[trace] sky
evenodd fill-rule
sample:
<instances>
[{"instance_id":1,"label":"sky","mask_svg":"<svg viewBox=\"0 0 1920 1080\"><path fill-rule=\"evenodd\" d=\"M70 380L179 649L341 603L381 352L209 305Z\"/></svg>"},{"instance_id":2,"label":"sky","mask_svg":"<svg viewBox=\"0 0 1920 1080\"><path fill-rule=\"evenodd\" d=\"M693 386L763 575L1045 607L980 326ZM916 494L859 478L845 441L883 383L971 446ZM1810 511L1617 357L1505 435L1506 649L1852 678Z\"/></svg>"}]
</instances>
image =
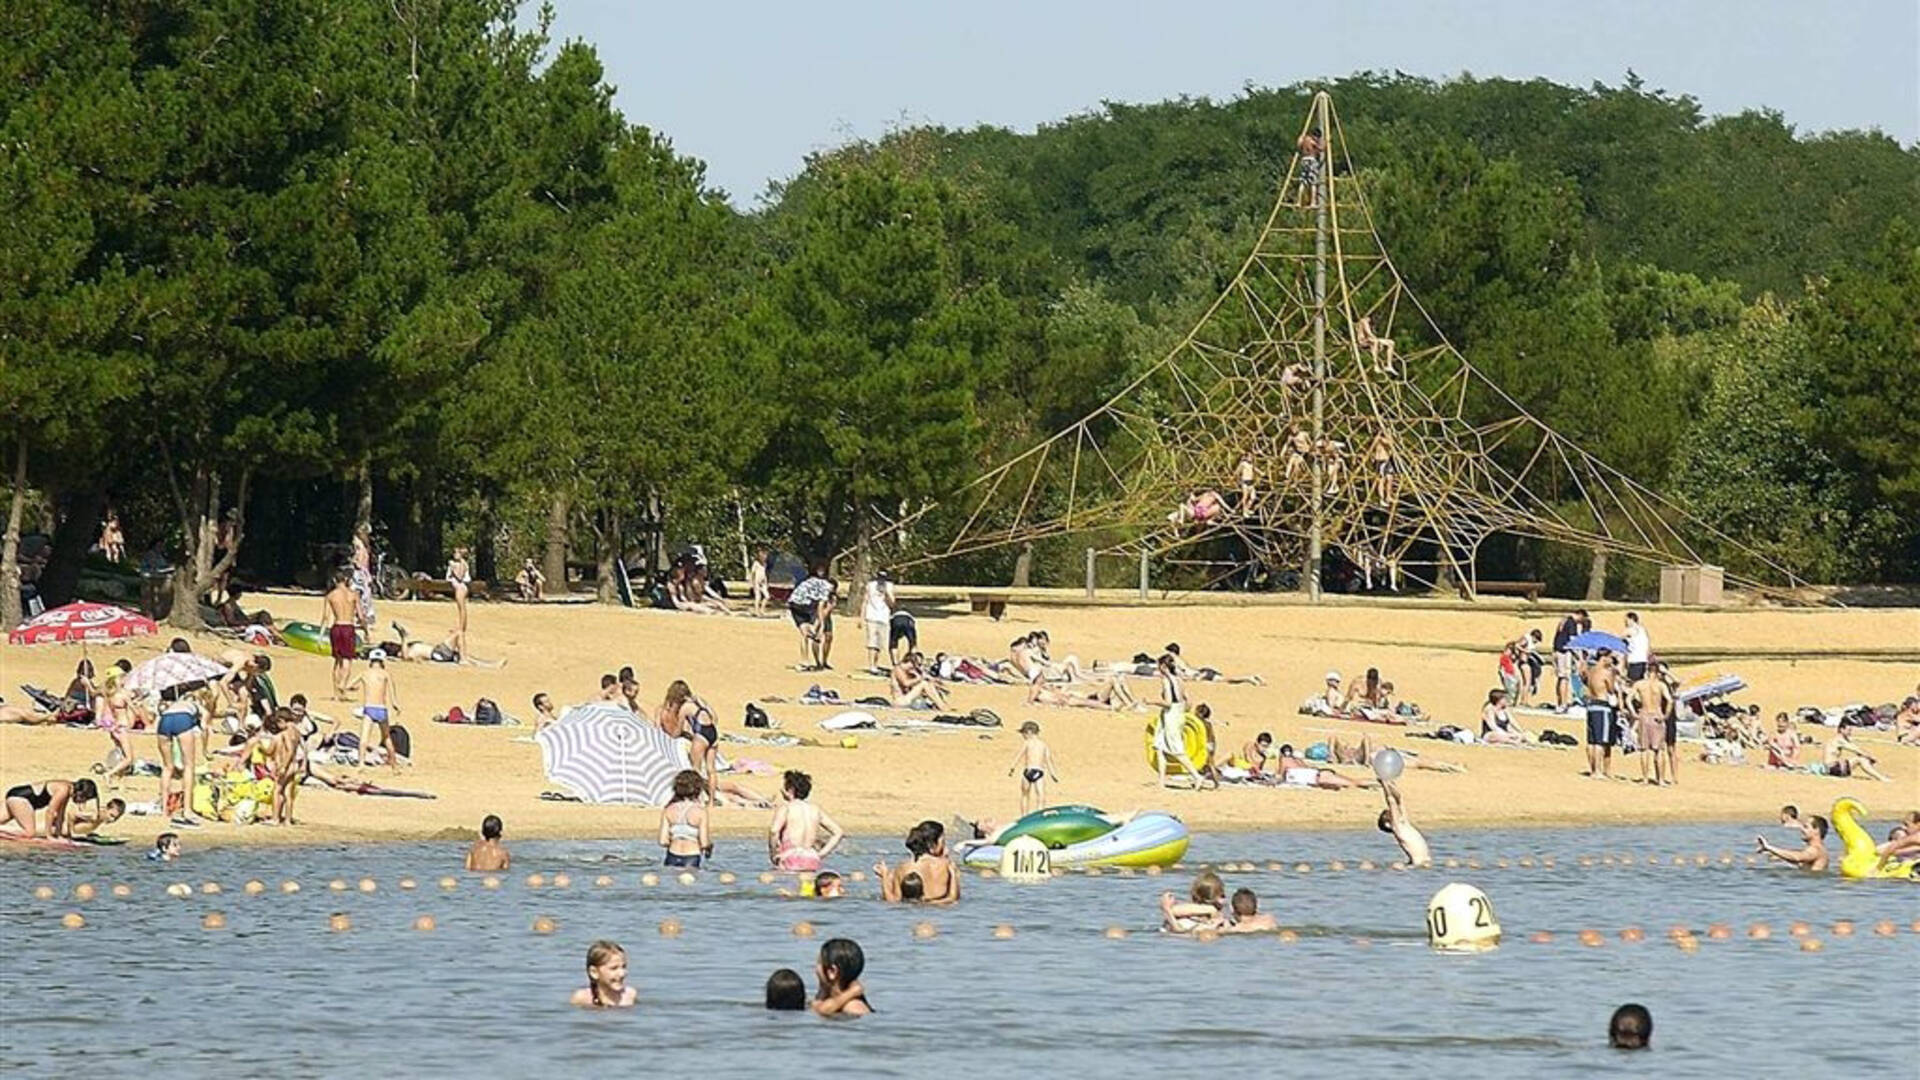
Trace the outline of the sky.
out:
<instances>
[{"instance_id":1,"label":"sky","mask_svg":"<svg viewBox=\"0 0 1920 1080\"><path fill-rule=\"evenodd\" d=\"M1276 0L1227 0L1148 3L1120 0L815 1L700 4L625 0L554 0L556 39L583 38L596 46L626 118L668 136L678 151L706 161L709 182L749 210L771 181L797 174L807 154L905 125L929 123L961 129L986 124L1022 131L1114 101L1149 102L1184 96L1232 99L1246 86L1276 86L1363 70L1398 71L1438 79L1460 75L1619 85L1630 68L1651 88L1692 95L1710 115L1763 107L1781 112L1797 131L1878 128L1910 147L1920 140L1920 0L1429 0L1357 0L1309 5Z\"/></svg>"}]
</instances>

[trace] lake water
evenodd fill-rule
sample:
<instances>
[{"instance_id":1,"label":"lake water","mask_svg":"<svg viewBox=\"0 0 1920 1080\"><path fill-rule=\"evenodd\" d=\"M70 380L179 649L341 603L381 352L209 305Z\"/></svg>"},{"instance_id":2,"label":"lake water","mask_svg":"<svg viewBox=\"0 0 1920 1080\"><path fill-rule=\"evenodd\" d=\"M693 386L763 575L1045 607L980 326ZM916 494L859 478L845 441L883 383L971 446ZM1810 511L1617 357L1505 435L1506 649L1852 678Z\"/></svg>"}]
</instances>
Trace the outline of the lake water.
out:
<instances>
[{"instance_id":1,"label":"lake water","mask_svg":"<svg viewBox=\"0 0 1920 1080\"><path fill-rule=\"evenodd\" d=\"M963 905L943 912L886 907L874 900L788 901L757 881L758 853L746 840L721 840L739 883L641 886L652 857L600 842L515 844L515 868L496 892L458 871L458 850L424 846L191 852L183 862L159 866L128 849L0 860L0 1075L276 1077L348 1075L575 1076L603 1070L642 1074L920 1076L960 1067L970 1076L1322 1075L1490 1078L1552 1075L1915 1076L1911 1013L1920 982L1920 888L1891 882L1848 882L1744 865L1755 829L1691 828L1467 831L1435 836L1438 856L1485 860L1483 870L1328 871L1329 860L1393 857L1385 836L1347 831L1196 836L1191 861L1313 862L1313 872L1225 873L1229 887L1252 886L1299 942L1260 936L1199 943L1154 933L1160 891L1185 892L1192 874L1067 876L1033 887L968 877ZM819 942L836 935L862 942L875 1017L841 1024L760 1009L766 974L784 965L808 977ZM1426 899L1447 880L1472 882L1491 895L1508 943L1489 955L1436 955L1421 938ZM630 1012L594 1012L567 1007L589 940L621 941L643 1004ZM1612 1008L1632 999L1654 1010L1654 1050L1640 1055L1607 1050L1603 1031ZM861 840L835 861L844 872L899 853L896 841ZM1825 950L1806 954L1786 932L1794 919L1811 923ZM1670 866L1673 855L1736 853L1734 866ZM329 879L376 879L374 894L329 892ZM1690 955L1665 939L1676 923L1703 935ZM526 887L532 872L571 875L570 889ZM1579 857L1626 853L1636 865L1580 867ZM1587 927L1607 934L1604 948L1582 948L1572 936ZM910 928L923 918L939 926L936 938L915 941ZM1706 940L1713 922L1733 924L1735 940ZM551 937L529 932L540 913L559 922ZM332 911L348 912L355 929L329 933ZM1752 921L1770 922L1773 940L1746 939ZM59 916L77 909L89 926L66 931ZM800 918L819 927L812 942L791 935ZM71 890L84 880L102 896L77 903ZM226 930L200 928L208 911L226 914ZM1642 926L1648 940L1622 944L1618 930ZM163 895L174 881L195 886L188 900ZM656 931L669 916L685 926L677 939ZM274 890L258 897L240 892L250 877ZM135 886L131 899L106 895L113 881ZM430 934L410 929L421 913L439 922ZM1518 867L1521 858L1554 857L1555 867ZM1872 934L1878 920L1894 920L1897 937ZM993 940L991 926L1014 925L1015 939ZM1540 929L1557 935L1550 946L1524 940ZM1858 924L1852 937L1831 934L1840 919ZM447 872L462 878L452 893L435 884ZM1134 931L1122 941L1104 937L1109 924Z\"/></svg>"}]
</instances>

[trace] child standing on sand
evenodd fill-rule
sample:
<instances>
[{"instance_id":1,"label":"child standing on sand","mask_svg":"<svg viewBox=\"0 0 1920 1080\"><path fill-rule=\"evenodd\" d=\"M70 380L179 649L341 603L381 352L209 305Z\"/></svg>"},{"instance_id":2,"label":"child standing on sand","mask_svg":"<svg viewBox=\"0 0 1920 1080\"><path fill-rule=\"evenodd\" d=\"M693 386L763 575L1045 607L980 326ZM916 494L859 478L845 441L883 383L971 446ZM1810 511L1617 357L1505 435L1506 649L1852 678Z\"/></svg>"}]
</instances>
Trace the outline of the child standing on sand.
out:
<instances>
[{"instance_id":1,"label":"child standing on sand","mask_svg":"<svg viewBox=\"0 0 1920 1080\"><path fill-rule=\"evenodd\" d=\"M369 652L367 669L353 678L346 688L349 692L357 687L363 691L363 703L359 710L362 724L356 764L364 768L367 762L368 742L372 727L377 725L380 732L380 743L390 768L398 770L399 755L394 745L391 731L393 714L398 712L397 690L390 675L385 668L386 654L383 649L375 648Z\"/></svg>"},{"instance_id":2,"label":"child standing on sand","mask_svg":"<svg viewBox=\"0 0 1920 1080\"><path fill-rule=\"evenodd\" d=\"M498 872L510 869L510 854L501 841L503 822L497 815L488 814L483 820L481 827L481 839L474 843L466 855L464 865L466 870L472 872Z\"/></svg>"},{"instance_id":3,"label":"child standing on sand","mask_svg":"<svg viewBox=\"0 0 1920 1080\"><path fill-rule=\"evenodd\" d=\"M770 592L767 569L767 565L769 553L767 547L762 546L755 549L755 557L747 569L748 585L752 606L752 613L756 618L764 615Z\"/></svg>"},{"instance_id":4,"label":"child standing on sand","mask_svg":"<svg viewBox=\"0 0 1920 1080\"><path fill-rule=\"evenodd\" d=\"M1021 774L1020 800L1022 816L1045 806L1045 780L1050 777L1058 782L1050 748L1040 737L1040 725L1031 720L1022 724L1019 731L1023 741L1008 772L1009 777L1018 769Z\"/></svg>"},{"instance_id":5,"label":"child standing on sand","mask_svg":"<svg viewBox=\"0 0 1920 1080\"><path fill-rule=\"evenodd\" d=\"M619 945L610 941L600 940L593 943L589 948L586 959L588 986L574 991L569 1004L582 1007L601 1008L627 1008L637 1004L637 990L626 983L627 967L627 955Z\"/></svg>"}]
</instances>

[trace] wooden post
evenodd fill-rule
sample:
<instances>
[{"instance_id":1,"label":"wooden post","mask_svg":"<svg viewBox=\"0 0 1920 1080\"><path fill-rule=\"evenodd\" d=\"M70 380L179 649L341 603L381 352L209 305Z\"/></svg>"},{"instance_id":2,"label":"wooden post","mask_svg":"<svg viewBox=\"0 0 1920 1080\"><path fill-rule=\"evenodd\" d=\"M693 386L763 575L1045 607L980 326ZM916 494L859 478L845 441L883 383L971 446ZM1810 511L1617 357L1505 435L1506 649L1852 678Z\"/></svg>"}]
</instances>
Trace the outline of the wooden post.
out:
<instances>
[{"instance_id":1,"label":"wooden post","mask_svg":"<svg viewBox=\"0 0 1920 1080\"><path fill-rule=\"evenodd\" d=\"M1096 576L1095 572L1096 558L1095 548L1089 547L1085 549L1085 595L1088 600L1096 599Z\"/></svg>"}]
</instances>

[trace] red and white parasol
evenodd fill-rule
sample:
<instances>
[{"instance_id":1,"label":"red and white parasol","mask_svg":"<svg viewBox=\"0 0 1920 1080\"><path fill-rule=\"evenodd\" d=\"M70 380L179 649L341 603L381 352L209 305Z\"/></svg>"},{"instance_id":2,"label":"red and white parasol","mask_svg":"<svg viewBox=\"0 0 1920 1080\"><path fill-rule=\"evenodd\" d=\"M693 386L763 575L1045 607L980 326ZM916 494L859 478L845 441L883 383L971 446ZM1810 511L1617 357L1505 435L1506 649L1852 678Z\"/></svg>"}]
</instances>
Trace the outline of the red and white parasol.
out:
<instances>
[{"instance_id":1,"label":"red and white parasol","mask_svg":"<svg viewBox=\"0 0 1920 1080\"><path fill-rule=\"evenodd\" d=\"M8 635L9 644L19 645L121 639L158 633L155 621L143 615L114 605L79 602L49 610L15 628Z\"/></svg>"}]
</instances>

